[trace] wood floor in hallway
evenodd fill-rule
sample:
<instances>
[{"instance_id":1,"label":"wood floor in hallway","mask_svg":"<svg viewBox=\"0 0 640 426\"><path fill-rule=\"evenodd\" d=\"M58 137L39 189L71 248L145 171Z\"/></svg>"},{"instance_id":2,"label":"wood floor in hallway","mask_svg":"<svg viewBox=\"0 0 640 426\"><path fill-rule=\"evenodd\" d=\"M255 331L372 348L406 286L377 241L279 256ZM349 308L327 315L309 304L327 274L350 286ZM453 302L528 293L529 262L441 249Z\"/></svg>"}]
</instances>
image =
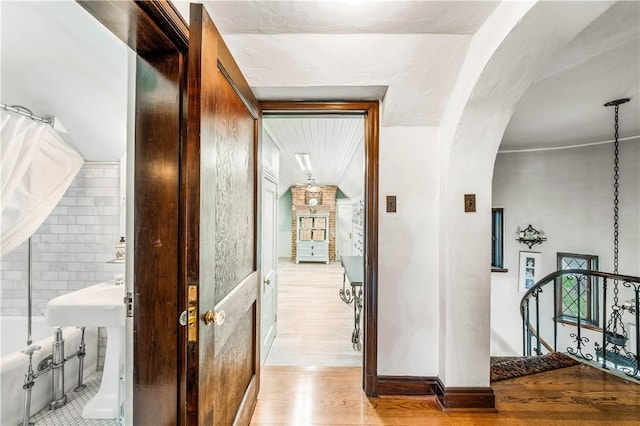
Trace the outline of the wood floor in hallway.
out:
<instances>
[{"instance_id":1,"label":"wood floor in hallway","mask_svg":"<svg viewBox=\"0 0 640 426\"><path fill-rule=\"evenodd\" d=\"M362 352L354 350L351 343L351 334L354 327L353 304L347 305L339 298L339 291L342 287L343 272L340 262L332 262L328 265L324 263L303 263L297 264L289 259L279 259L278 279L278 332L264 365L315 366L362 366Z\"/></svg>"},{"instance_id":2,"label":"wood floor in hallway","mask_svg":"<svg viewBox=\"0 0 640 426\"><path fill-rule=\"evenodd\" d=\"M312 367L290 367L264 366L261 373L261 388L251 425L480 425L640 425L640 385L625 380L585 365L579 365L494 383L493 387L497 402L497 412L442 412L434 397L397 397L367 398L362 391L360 368Z\"/></svg>"}]
</instances>

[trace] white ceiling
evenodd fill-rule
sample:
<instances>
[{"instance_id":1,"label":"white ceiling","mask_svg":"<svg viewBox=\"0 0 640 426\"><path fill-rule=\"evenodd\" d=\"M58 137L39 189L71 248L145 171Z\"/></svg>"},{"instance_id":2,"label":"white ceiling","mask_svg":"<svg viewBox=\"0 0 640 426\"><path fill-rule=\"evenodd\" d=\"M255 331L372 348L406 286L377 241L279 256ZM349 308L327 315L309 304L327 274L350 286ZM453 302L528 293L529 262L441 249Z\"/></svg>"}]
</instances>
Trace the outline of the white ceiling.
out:
<instances>
[{"instance_id":1,"label":"white ceiling","mask_svg":"<svg viewBox=\"0 0 640 426\"><path fill-rule=\"evenodd\" d=\"M383 99L382 126L438 126L473 33L481 26L499 3L476 1L370 1L355 7L340 1L237 1L206 1L206 6L259 99ZM2 75L0 102L27 106L39 115L56 115L69 132L64 138L88 160L115 161L125 152L128 49L74 2L0 2ZM632 101L621 108L621 136L640 135L639 89L640 73L640 2L619 2L571 42L521 100L507 129L501 150L515 150L589 143L611 139L612 112L601 105L619 97L632 97ZM330 182L336 178L313 173L320 183L350 186L343 176L343 182ZM290 173L292 183L305 179L288 170L289 161L281 161L283 176ZM292 131L271 130L275 139L287 140ZM181 13L189 10L186 2L176 2ZM342 146L350 146L350 142L335 141ZM320 159L314 165L321 174ZM317 134L314 139L329 140ZM283 147L283 152L298 149ZM326 144L322 151L332 151Z\"/></svg>"},{"instance_id":2,"label":"white ceiling","mask_svg":"<svg viewBox=\"0 0 640 426\"><path fill-rule=\"evenodd\" d=\"M306 184L308 177L299 166L295 158L295 153L308 153L312 168L311 177L317 185L335 185L340 183L340 189L349 196L356 196L362 194L364 181L363 176L363 161L364 118L360 116L344 116L340 117L330 116L302 117L280 116L268 116L263 119L263 129L280 149L280 167L279 182L282 188L287 188L292 185ZM355 168L353 183L350 174L344 176L353 160L351 168Z\"/></svg>"},{"instance_id":3,"label":"white ceiling","mask_svg":"<svg viewBox=\"0 0 640 426\"><path fill-rule=\"evenodd\" d=\"M632 100L620 107L620 137L640 136L640 2L634 1L617 2L565 47L549 66L544 74L530 88L518 104L504 135L500 150L510 150L535 149L596 143L613 139L613 108L605 108L603 104L612 100L628 97Z\"/></svg>"},{"instance_id":4,"label":"white ceiling","mask_svg":"<svg viewBox=\"0 0 640 426\"><path fill-rule=\"evenodd\" d=\"M40 2L0 1L0 57L1 61L0 92L0 102L11 105L17 104L31 109L35 114L55 116L68 132L61 137L87 160L116 161L122 157L126 141L127 99L127 48L75 2Z\"/></svg>"}]
</instances>

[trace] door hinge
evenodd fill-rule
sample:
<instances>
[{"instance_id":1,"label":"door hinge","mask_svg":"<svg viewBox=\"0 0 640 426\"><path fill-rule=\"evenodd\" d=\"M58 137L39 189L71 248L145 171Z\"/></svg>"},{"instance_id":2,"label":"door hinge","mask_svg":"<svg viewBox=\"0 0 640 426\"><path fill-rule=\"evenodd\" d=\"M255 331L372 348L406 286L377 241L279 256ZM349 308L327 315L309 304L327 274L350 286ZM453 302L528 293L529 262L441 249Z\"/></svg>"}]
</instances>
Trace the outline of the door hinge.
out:
<instances>
[{"instance_id":1,"label":"door hinge","mask_svg":"<svg viewBox=\"0 0 640 426\"><path fill-rule=\"evenodd\" d=\"M274 321L277 322L278 316L276 313L275 316Z\"/></svg>"},{"instance_id":2,"label":"door hinge","mask_svg":"<svg viewBox=\"0 0 640 426\"><path fill-rule=\"evenodd\" d=\"M126 317L131 318L133 317L133 308L134 310L133 301L133 292L131 291L127 291L124 298L124 303L126 307Z\"/></svg>"}]
</instances>

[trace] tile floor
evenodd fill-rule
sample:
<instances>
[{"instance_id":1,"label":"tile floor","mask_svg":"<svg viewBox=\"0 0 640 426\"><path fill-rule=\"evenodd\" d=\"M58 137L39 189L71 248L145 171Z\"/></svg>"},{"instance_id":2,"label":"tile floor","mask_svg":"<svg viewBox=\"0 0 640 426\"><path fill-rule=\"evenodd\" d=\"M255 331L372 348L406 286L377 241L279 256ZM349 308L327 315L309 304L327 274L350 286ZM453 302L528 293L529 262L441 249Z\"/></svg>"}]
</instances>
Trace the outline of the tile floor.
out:
<instances>
[{"instance_id":1,"label":"tile floor","mask_svg":"<svg viewBox=\"0 0 640 426\"><path fill-rule=\"evenodd\" d=\"M29 420L37 426L118 426L117 420L85 419L81 416L82 410L91 397L97 393L101 382L102 372L97 372L85 380L86 388L79 392L71 391L67 393L68 402L62 407L56 410L51 410L45 409L34 415Z\"/></svg>"}]
</instances>

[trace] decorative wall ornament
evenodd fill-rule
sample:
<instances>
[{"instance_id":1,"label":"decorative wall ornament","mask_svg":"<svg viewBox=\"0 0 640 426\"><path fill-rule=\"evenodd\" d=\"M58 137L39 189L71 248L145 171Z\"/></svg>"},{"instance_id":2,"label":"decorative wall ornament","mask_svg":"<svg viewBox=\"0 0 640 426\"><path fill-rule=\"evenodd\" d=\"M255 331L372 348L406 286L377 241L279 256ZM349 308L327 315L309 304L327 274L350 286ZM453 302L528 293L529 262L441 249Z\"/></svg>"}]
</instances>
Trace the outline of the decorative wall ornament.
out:
<instances>
[{"instance_id":1,"label":"decorative wall ornament","mask_svg":"<svg viewBox=\"0 0 640 426\"><path fill-rule=\"evenodd\" d=\"M518 238L515 240L527 245L530 250L533 245L542 243L547 240L543 232L533 228L531 224L529 224L528 227L523 230L521 230L519 226L517 229Z\"/></svg>"}]
</instances>

